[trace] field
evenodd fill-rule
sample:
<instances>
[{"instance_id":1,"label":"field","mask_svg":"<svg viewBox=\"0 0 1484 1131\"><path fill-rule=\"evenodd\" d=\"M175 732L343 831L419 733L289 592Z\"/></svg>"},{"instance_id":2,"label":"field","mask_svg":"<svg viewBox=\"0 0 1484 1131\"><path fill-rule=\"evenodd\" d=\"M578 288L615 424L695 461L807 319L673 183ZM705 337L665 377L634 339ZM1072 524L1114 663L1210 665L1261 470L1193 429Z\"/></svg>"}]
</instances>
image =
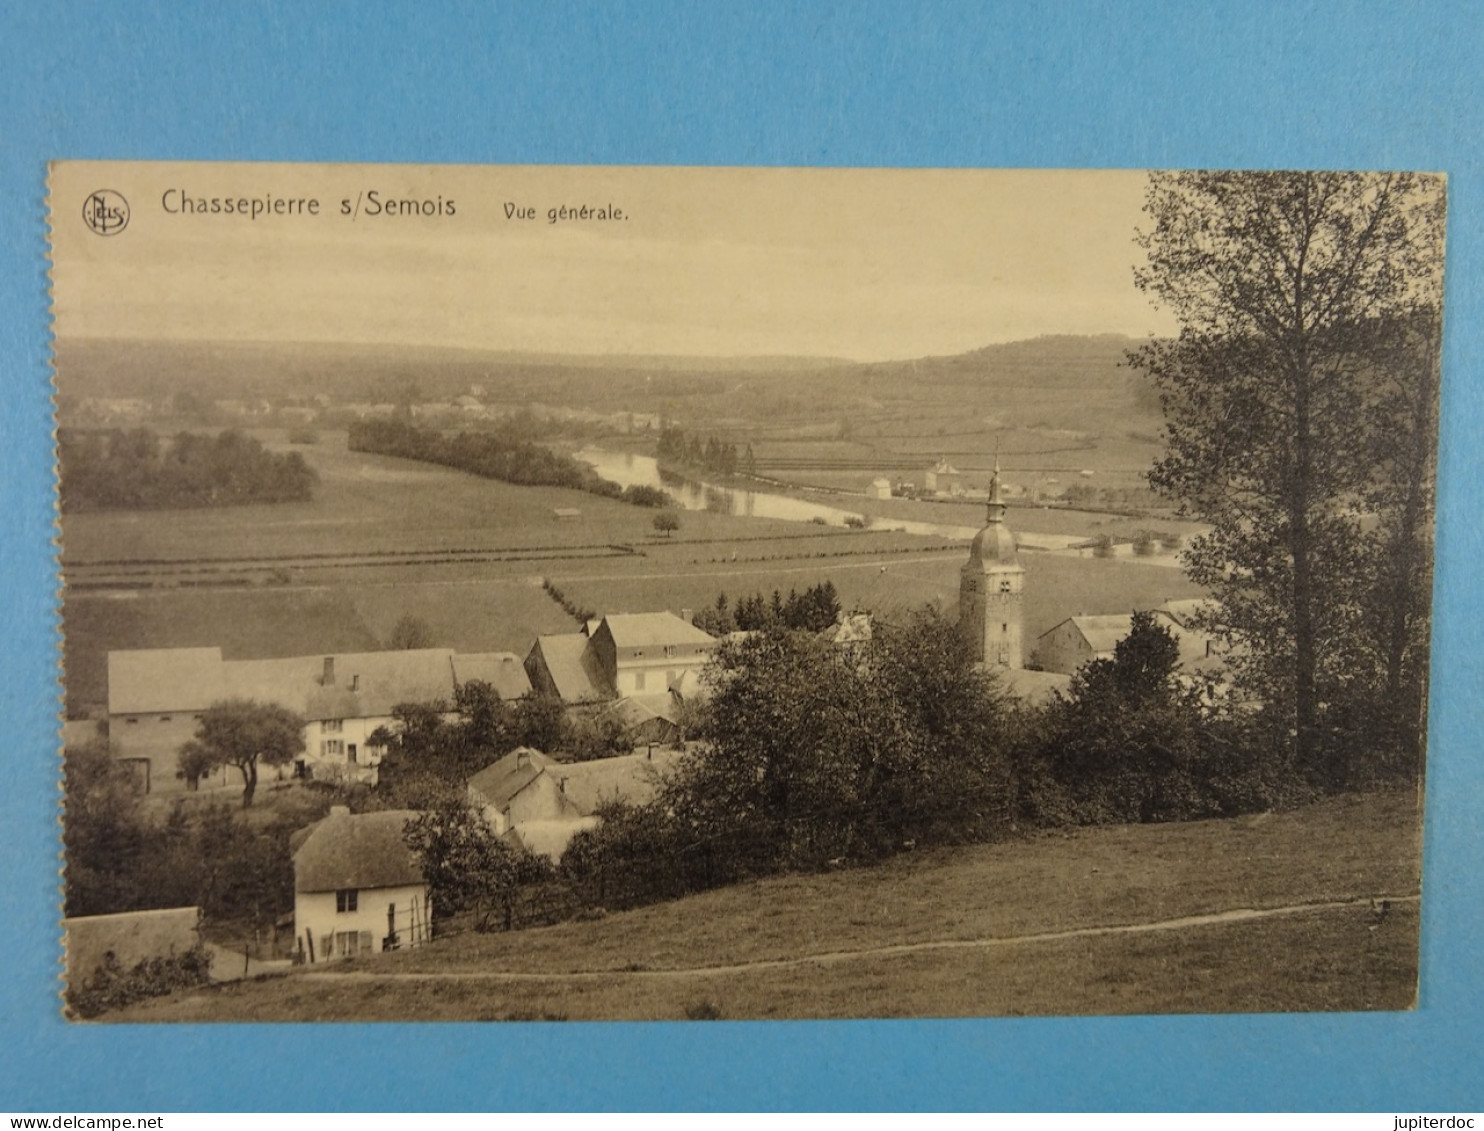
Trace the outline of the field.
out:
<instances>
[{"instance_id":1,"label":"field","mask_svg":"<svg viewBox=\"0 0 1484 1131\"><path fill-rule=\"evenodd\" d=\"M1414 1005L1418 965L1419 807L1412 792L1390 791L1329 800L1300 810L1221 821L1102 828L902 857L875 868L767 880L588 921L510 934L459 935L410 952L189 993L132 1008L109 1019L136 1021L424 1020L770 1018L1400 1009Z\"/></svg>"},{"instance_id":2,"label":"field","mask_svg":"<svg viewBox=\"0 0 1484 1131\"><path fill-rule=\"evenodd\" d=\"M844 609L865 608L885 616L935 603L950 616L956 615L960 569L967 550L957 547L899 553L866 553L859 557L785 558L752 562L740 553L737 560L668 568L662 574L630 561L552 568L551 577L569 597L595 609L701 608L712 603L724 591L730 600L757 592L801 590L826 579L834 582ZM1201 595L1179 570L1134 560L1082 558L1026 551L1019 556L1026 570L1024 624L1027 643L1068 616L1084 613L1117 613L1156 606L1170 599Z\"/></svg>"},{"instance_id":3,"label":"field","mask_svg":"<svg viewBox=\"0 0 1484 1131\"><path fill-rule=\"evenodd\" d=\"M952 611L965 547L951 540L687 510L673 537L654 532L652 511L564 489L516 487L405 460L348 452L342 434L324 433L319 443L301 449L322 480L312 503L208 510L90 513L64 516L64 616L67 711L78 718L106 702L106 652L112 649L217 645L231 659L376 649L404 614L424 620L435 644L467 651L504 650L524 655L538 634L575 630L576 625L540 588L548 577L576 602L599 612L699 608L726 594L800 590L828 578L835 583L844 605L888 613L933 602ZM1087 560L1027 551L1026 621L1027 641L1072 613L1124 611L1196 593L1178 570L1142 562ZM860 510L975 526L982 520L983 506L861 500ZM1016 507L1010 521L1027 530L1124 520ZM577 507L578 521L557 521L556 507ZM287 448L279 432L263 432L269 448Z\"/></svg>"}]
</instances>

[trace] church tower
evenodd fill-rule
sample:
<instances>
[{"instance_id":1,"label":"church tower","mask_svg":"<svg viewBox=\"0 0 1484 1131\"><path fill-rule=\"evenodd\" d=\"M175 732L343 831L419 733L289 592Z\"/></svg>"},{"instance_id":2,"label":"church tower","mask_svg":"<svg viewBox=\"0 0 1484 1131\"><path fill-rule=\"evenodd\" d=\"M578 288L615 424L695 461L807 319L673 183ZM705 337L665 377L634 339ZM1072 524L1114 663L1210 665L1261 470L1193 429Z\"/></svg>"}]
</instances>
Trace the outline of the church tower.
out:
<instances>
[{"instance_id":1,"label":"church tower","mask_svg":"<svg viewBox=\"0 0 1484 1131\"><path fill-rule=\"evenodd\" d=\"M1006 508L1001 498L997 457L994 472L990 482L986 524L973 539L969 559L961 569L959 625L972 644L974 661L985 665L1020 669L1022 665L1022 592L1025 572L1018 559L1015 537L1004 522Z\"/></svg>"}]
</instances>

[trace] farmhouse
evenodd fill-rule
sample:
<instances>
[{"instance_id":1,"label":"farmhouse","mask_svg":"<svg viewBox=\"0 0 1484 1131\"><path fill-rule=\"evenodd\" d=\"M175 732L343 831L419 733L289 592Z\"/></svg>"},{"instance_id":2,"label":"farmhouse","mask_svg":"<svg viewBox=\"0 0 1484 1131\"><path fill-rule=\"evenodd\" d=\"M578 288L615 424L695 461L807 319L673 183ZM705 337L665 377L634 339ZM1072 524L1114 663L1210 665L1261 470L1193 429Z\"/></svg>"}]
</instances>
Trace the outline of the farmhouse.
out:
<instances>
[{"instance_id":1,"label":"farmhouse","mask_svg":"<svg viewBox=\"0 0 1484 1131\"><path fill-rule=\"evenodd\" d=\"M536 750L520 747L469 778L467 789L470 802L481 809L492 828L516 848L557 860L578 832L598 826L597 810L606 802L622 800L638 805L653 799L661 776L682 755L677 750L657 751L652 757L642 753L578 763L559 763Z\"/></svg>"},{"instance_id":2,"label":"farmhouse","mask_svg":"<svg viewBox=\"0 0 1484 1131\"><path fill-rule=\"evenodd\" d=\"M538 693L552 695L569 704L668 692L682 681L687 672L702 670L717 642L714 637L670 612L609 614L582 632L539 637L524 662L532 686Z\"/></svg>"},{"instance_id":3,"label":"farmhouse","mask_svg":"<svg viewBox=\"0 0 1484 1131\"><path fill-rule=\"evenodd\" d=\"M403 830L418 814L407 809L352 815L345 807L335 806L327 817L291 836L295 879L294 925L297 950L306 962L315 963L419 945L431 937L432 904L417 858L403 839Z\"/></svg>"},{"instance_id":4,"label":"farmhouse","mask_svg":"<svg viewBox=\"0 0 1484 1131\"><path fill-rule=\"evenodd\" d=\"M457 654L448 649L420 649L233 661L223 660L219 647L123 651L109 652L109 734L146 791L160 792L187 788L176 764L180 746L192 738L203 711L215 702L236 697L279 705L305 718L305 749L294 770L318 778L345 778L374 782L382 751L369 741L376 729L392 725L394 708L400 703L452 702L458 686L478 679L490 683L504 699L516 699L531 689L523 666L512 653ZM224 769L203 783L210 786L231 784L233 780Z\"/></svg>"}]
</instances>

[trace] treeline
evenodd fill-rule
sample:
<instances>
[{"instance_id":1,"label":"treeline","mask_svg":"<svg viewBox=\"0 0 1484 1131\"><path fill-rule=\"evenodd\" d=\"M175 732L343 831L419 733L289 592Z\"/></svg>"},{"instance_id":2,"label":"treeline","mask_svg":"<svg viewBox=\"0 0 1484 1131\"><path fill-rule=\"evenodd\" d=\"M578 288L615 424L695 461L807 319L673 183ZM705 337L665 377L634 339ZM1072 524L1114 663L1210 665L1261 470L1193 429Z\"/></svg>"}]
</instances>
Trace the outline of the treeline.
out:
<instances>
[{"instance_id":1,"label":"treeline","mask_svg":"<svg viewBox=\"0 0 1484 1131\"><path fill-rule=\"evenodd\" d=\"M735 631L786 629L820 632L836 623L842 609L833 582L826 580L807 589L802 594L791 588L786 599L775 589L769 599L758 593L739 598L732 607L725 593L719 593L713 606L697 611L693 619L696 626L716 636L723 636Z\"/></svg>"},{"instance_id":2,"label":"treeline","mask_svg":"<svg viewBox=\"0 0 1484 1131\"><path fill-rule=\"evenodd\" d=\"M300 822L291 818L253 826L237 818L229 805L209 805L194 820L178 805L162 824L146 816L133 774L115 758L105 741L66 749L64 763L65 800L63 837L66 850L65 911L72 916L197 905L208 920L271 926L278 913L293 906L293 872L287 839Z\"/></svg>"},{"instance_id":3,"label":"treeline","mask_svg":"<svg viewBox=\"0 0 1484 1131\"><path fill-rule=\"evenodd\" d=\"M213 435L183 432L165 441L149 428L126 430L60 430L58 436L61 506L64 511L176 508L308 501L319 478L299 453L276 454L266 451L259 441L233 429Z\"/></svg>"},{"instance_id":4,"label":"treeline","mask_svg":"<svg viewBox=\"0 0 1484 1131\"><path fill-rule=\"evenodd\" d=\"M669 425L661 429L656 456L661 465L677 465L725 476L737 474L752 475L756 473L756 459L749 443L739 454L738 446L709 436L704 443L696 435L689 435L680 429Z\"/></svg>"},{"instance_id":5,"label":"treeline","mask_svg":"<svg viewBox=\"0 0 1484 1131\"><path fill-rule=\"evenodd\" d=\"M355 422L349 429L348 447L352 450L430 462L484 477L522 486L551 486L575 489L644 506L665 505L668 496L654 488L623 488L598 476L587 464L525 439L508 427L489 431L446 431L419 427L406 420L373 420Z\"/></svg>"},{"instance_id":6,"label":"treeline","mask_svg":"<svg viewBox=\"0 0 1484 1131\"><path fill-rule=\"evenodd\" d=\"M991 841L1031 828L1230 816L1306 799L1317 790L1255 741L1251 717L1177 676L1178 644L1150 615L1139 616L1112 658L1085 665L1065 694L1038 708L1004 696L993 675L973 665L962 636L934 612L924 612L896 625L878 625L872 640L852 650L832 647L811 634L775 630L723 645L700 729L705 738L649 805L610 805L600 826L575 836L554 879L571 905L613 909L665 899L778 872L836 867L936 845Z\"/></svg>"}]
</instances>

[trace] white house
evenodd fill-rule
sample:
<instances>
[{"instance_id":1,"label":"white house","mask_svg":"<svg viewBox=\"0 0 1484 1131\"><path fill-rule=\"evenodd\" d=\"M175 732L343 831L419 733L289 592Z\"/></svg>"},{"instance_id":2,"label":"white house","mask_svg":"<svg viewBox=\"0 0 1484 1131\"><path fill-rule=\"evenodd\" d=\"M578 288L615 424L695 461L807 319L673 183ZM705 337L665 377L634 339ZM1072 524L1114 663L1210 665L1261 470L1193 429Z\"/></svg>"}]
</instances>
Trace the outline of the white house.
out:
<instances>
[{"instance_id":1,"label":"white house","mask_svg":"<svg viewBox=\"0 0 1484 1131\"><path fill-rule=\"evenodd\" d=\"M705 667L717 642L715 638L672 612L609 614L583 632L539 637L524 663L534 689L572 704L665 693L680 684L688 673L698 673Z\"/></svg>"},{"instance_id":2,"label":"white house","mask_svg":"<svg viewBox=\"0 0 1484 1131\"><path fill-rule=\"evenodd\" d=\"M336 806L326 818L295 833L291 839L295 877L294 926L297 950L306 963L319 963L419 945L431 938L432 901L417 858L402 838L404 827L419 814L408 809L352 815L347 808Z\"/></svg>"}]
</instances>

